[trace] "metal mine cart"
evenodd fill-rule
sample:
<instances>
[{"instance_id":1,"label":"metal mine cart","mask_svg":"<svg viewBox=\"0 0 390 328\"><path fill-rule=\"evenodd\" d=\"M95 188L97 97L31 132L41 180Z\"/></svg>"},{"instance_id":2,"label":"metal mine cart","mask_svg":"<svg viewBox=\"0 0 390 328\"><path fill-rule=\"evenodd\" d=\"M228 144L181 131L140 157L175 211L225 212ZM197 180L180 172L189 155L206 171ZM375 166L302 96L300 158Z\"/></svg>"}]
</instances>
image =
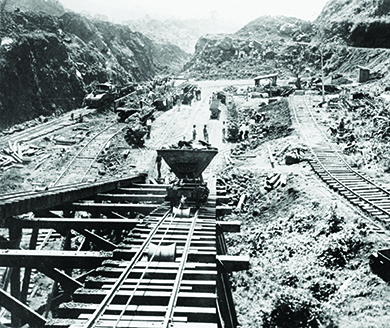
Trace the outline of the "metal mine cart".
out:
<instances>
[{"instance_id":1,"label":"metal mine cart","mask_svg":"<svg viewBox=\"0 0 390 328\"><path fill-rule=\"evenodd\" d=\"M207 185L203 180L202 175L203 172L219 151L216 149L159 149L157 151L165 161L179 180L179 181L172 186L167 188L167 198L171 203L171 207L177 207L180 203L182 197L185 197L186 201L195 203L196 208L207 199L209 192Z\"/></svg>"}]
</instances>

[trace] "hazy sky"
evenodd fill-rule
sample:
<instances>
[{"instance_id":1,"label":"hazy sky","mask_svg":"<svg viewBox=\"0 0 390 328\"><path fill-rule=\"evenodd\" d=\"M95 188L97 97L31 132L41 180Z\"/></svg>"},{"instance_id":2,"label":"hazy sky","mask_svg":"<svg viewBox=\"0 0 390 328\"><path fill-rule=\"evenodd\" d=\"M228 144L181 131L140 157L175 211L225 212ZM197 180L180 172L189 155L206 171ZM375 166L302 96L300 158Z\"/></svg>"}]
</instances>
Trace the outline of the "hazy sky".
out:
<instances>
[{"instance_id":1,"label":"hazy sky","mask_svg":"<svg viewBox=\"0 0 390 328\"><path fill-rule=\"evenodd\" d=\"M148 15L152 18L156 18L161 19L174 17L179 18L197 18L210 16L211 12L216 11L218 16L239 24L244 25L256 18L265 15L277 16L278 15L290 16L312 21L317 17L328 0L190 0L92 0L59 0L65 7L77 12L88 11L93 15L97 14L106 15L113 21L117 23L130 19L138 19Z\"/></svg>"}]
</instances>

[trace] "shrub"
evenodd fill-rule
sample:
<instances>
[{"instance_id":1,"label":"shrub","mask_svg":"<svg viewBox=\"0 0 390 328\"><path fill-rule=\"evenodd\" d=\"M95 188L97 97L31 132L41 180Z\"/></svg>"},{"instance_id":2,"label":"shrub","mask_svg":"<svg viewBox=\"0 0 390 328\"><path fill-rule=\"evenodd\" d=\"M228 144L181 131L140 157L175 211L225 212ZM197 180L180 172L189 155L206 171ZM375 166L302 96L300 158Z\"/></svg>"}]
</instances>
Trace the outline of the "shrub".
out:
<instances>
[{"instance_id":1,"label":"shrub","mask_svg":"<svg viewBox=\"0 0 390 328\"><path fill-rule=\"evenodd\" d=\"M318 254L318 258L325 267L344 267L350 259L354 258L362 248L368 245L368 242L364 241L362 237L357 230L353 229L348 229L332 235L327 238L319 255Z\"/></svg>"},{"instance_id":2,"label":"shrub","mask_svg":"<svg viewBox=\"0 0 390 328\"><path fill-rule=\"evenodd\" d=\"M319 302L312 297L306 292L302 290L289 288L276 297L272 305L272 309L270 313L263 313L263 328L304 328L308 327L313 328L320 327L324 327L324 321L330 321L326 326L331 327L332 325L330 320L324 315L320 307Z\"/></svg>"}]
</instances>

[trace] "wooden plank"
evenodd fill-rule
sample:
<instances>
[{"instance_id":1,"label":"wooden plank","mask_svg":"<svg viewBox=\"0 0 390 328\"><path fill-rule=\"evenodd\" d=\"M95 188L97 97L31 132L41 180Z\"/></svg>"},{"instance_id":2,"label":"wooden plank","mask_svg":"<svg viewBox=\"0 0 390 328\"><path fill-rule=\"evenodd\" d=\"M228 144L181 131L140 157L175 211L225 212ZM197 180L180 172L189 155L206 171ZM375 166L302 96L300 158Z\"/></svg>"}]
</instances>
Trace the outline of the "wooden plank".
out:
<instances>
[{"instance_id":1,"label":"wooden plank","mask_svg":"<svg viewBox=\"0 0 390 328\"><path fill-rule=\"evenodd\" d=\"M35 268L41 265L49 266L59 268L67 268L71 267L76 268L81 268L96 267L100 265L103 260L112 258L112 252L106 252L70 251L38 250L13 250L0 250L0 266L9 267L13 267L17 266L24 267L30 267Z\"/></svg>"},{"instance_id":2,"label":"wooden plank","mask_svg":"<svg viewBox=\"0 0 390 328\"><path fill-rule=\"evenodd\" d=\"M199 306L199 304L205 307L210 307L215 306L216 298L216 293L204 293L178 292L178 305L181 306L185 305L192 306ZM171 295L172 291L135 291L134 295L132 299L132 304L145 305L164 305ZM80 288L73 293L73 298L75 302L96 303L102 301L110 291L109 290L93 289ZM129 292L125 290L119 290L115 295L113 304L123 304L128 300Z\"/></svg>"},{"instance_id":3,"label":"wooden plank","mask_svg":"<svg viewBox=\"0 0 390 328\"><path fill-rule=\"evenodd\" d=\"M83 287L84 285L66 274L58 269L45 266L40 266L36 269L46 275L48 277L61 284L62 288L67 292L70 293L79 288Z\"/></svg>"},{"instance_id":4,"label":"wooden plank","mask_svg":"<svg viewBox=\"0 0 390 328\"><path fill-rule=\"evenodd\" d=\"M53 218L37 218L32 220L18 219L14 218L10 218L5 223L7 227L12 226L18 226L22 228L56 228L61 230L64 229L109 229L113 230L118 229L126 229L126 230L134 228L139 222L139 220L131 219L85 219L63 218L59 219Z\"/></svg>"},{"instance_id":5,"label":"wooden plank","mask_svg":"<svg viewBox=\"0 0 390 328\"><path fill-rule=\"evenodd\" d=\"M131 185L134 187L143 188L150 188L152 189L157 188L166 189L167 187L171 187L171 185L167 184L157 184L159 185L153 184L145 184L139 183L135 183Z\"/></svg>"},{"instance_id":6,"label":"wooden plank","mask_svg":"<svg viewBox=\"0 0 390 328\"><path fill-rule=\"evenodd\" d=\"M128 186L137 181L144 181L146 174L142 174L135 177L130 177L119 179L103 180L102 182L92 183L72 184L68 186L54 187L44 191L32 191L32 190L19 193L10 200L9 198L0 199L0 215L1 213L0 227L4 227L4 219L13 216L45 209L52 209L58 206L62 208L64 203L72 202L95 195L97 193L103 193L112 191L122 186L123 187Z\"/></svg>"},{"instance_id":7,"label":"wooden plank","mask_svg":"<svg viewBox=\"0 0 390 328\"><path fill-rule=\"evenodd\" d=\"M218 225L221 229L222 227L223 232L240 232L241 222L237 220L235 221L217 221L217 227Z\"/></svg>"},{"instance_id":8,"label":"wooden plank","mask_svg":"<svg viewBox=\"0 0 390 328\"><path fill-rule=\"evenodd\" d=\"M158 208L158 205L152 204L121 204L103 203L105 204L99 203L71 203L73 204L65 205L59 207L67 206L66 207L68 210L94 212L120 212L118 213L136 212L148 215L150 213L154 210Z\"/></svg>"},{"instance_id":9,"label":"wooden plank","mask_svg":"<svg viewBox=\"0 0 390 328\"><path fill-rule=\"evenodd\" d=\"M217 274L217 270L184 270L184 279L210 280L214 279ZM162 270L152 270L148 271L148 277L155 279L172 279L176 277L177 270L169 269ZM96 273L115 278L119 277L123 270L116 268L101 267L96 269ZM144 269L133 269L130 278L141 275L144 271Z\"/></svg>"},{"instance_id":10,"label":"wooden plank","mask_svg":"<svg viewBox=\"0 0 390 328\"><path fill-rule=\"evenodd\" d=\"M90 241L97 246L104 250L112 251L113 250L117 248L118 248L118 246L102 237L88 230L84 229L73 229L78 232L84 236Z\"/></svg>"},{"instance_id":11,"label":"wooden plank","mask_svg":"<svg viewBox=\"0 0 390 328\"><path fill-rule=\"evenodd\" d=\"M115 202L139 202L150 201L154 202L163 203L165 200L165 195L139 194L99 194L94 198L98 201L105 201L109 200Z\"/></svg>"},{"instance_id":12,"label":"wooden plank","mask_svg":"<svg viewBox=\"0 0 390 328\"><path fill-rule=\"evenodd\" d=\"M232 213L232 207L228 206L216 206L216 211L217 215L228 215Z\"/></svg>"},{"instance_id":13,"label":"wooden plank","mask_svg":"<svg viewBox=\"0 0 390 328\"><path fill-rule=\"evenodd\" d=\"M201 251L192 249L189 253L188 258L189 261L196 262L202 262L200 261L210 262L215 261L216 255L216 251L215 249L211 251ZM113 257L114 259L129 260L135 255L136 251L135 249L133 250L116 249L113 253ZM178 249L176 249L176 256L181 256L182 254L182 250Z\"/></svg>"},{"instance_id":14,"label":"wooden plank","mask_svg":"<svg viewBox=\"0 0 390 328\"><path fill-rule=\"evenodd\" d=\"M224 269L228 272L240 271L249 269L249 256L237 256L221 255L217 255L216 258L222 265Z\"/></svg>"},{"instance_id":15,"label":"wooden plank","mask_svg":"<svg viewBox=\"0 0 390 328\"><path fill-rule=\"evenodd\" d=\"M22 319L26 321L31 327L43 327L46 323L46 319L15 298L5 292L4 290L0 289L0 306L3 307L13 314L18 316Z\"/></svg>"},{"instance_id":16,"label":"wooden plank","mask_svg":"<svg viewBox=\"0 0 390 328\"><path fill-rule=\"evenodd\" d=\"M48 321L45 327L48 328L79 328L83 328L88 321L87 319L59 319L58 318L49 320ZM218 328L218 323L200 322L194 322L190 323L190 322L183 323L174 321L174 327L177 328ZM118 328L125 327L131 328L135 327L144 328L156 328L155 322L150 324L143 322L136 322L134 326L130 326L129 322L124 321L123 326L114 324L116 322L109 322L107 325L102 323L99 327L104 328L112 328L113 326L117 326Z\"/></svg>"},{"instance_id":17,"label":"wooden plank","mask_svg":"<svg viewBox=\"0 0 390 328\"><path fill-rule=\"evenodd\" d=\"M118 192L124 193L122 192L133 194L149 194L160 195L164 195L167 193L166 188L120 188L119 187Z\"/></svg>"},{"instance_id":18,"label":"wooden plank","mask_svg":"<svg viewBox=\"0 0 390 328\"><path fill-rule=\"evenodd\" d=\"M110 311L121 312L126 309L126 313L138 312L139 313L143 312L146 313L166 313L166 306L146 305L134 305L132 304L128 305L114 304L110 304L107 310ZM91 303L89 304L74 302L70 302L59 305L59 310L61 314L65 313L69 310L84 310L89 313L93 312L98 308L99 304L95 304ZM192 314L216 314L216 310L215 307L187 307L177 306L175 312L183 314Z\"/></svg>"}]
</instances>

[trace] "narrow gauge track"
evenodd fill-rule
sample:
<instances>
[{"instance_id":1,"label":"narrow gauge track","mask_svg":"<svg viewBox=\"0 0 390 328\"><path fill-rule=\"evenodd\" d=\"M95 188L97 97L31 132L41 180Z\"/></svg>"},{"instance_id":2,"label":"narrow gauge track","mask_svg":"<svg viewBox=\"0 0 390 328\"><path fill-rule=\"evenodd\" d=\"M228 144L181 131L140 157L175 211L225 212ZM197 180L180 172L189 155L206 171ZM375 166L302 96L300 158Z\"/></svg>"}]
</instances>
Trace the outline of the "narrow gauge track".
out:
<instances>
[{"instance_id":1,"label":"narrow gauge track","mask_svg":"<svg viewBox=\"0 0 390 328\"><path fill-rule=\"evenodd\" d=\"M89 172L93 164L109 142L113 138L127 126L125 123L115 123L108 126L98 132L87 141L74 156L52 185L67 184L76 181L82 182Z\"/></svg>"},{"instance_id":2,"label":"narrow gauge track","mask_svg":"<svg viewBox=\"0 0 390 328\"><path fill-rule=\"evenodd\" d=\"M339 150L333 145L325 134L318 125L309 100L304 96L294 96L290 98L290 104L299 127L308 147L310 148L314 159L309 162L315 172L329 187L343 196L352 204L373 218L371 221L371 228L374 232L389 235L387 228L390 222L390 192L380 186L362 173L352 168L345 160ZM311 131L309 136L307 131Z\"/></svg>"},{"instance_id":3,"label":"narrow gauge track","mask_svg":"<svg viewBox=\"0 0 390 328\"><path fill-rule=\"evenodd\" d=\"M171 212L168 204L163 204L141 223L136 226L122 243L121 249L115 251L113 260L106 260L100 268L86 278L85 287L74 291L72 302L61 304L58 310L58 317L46 323L46 327L81 327L85 328L100 327L188 327L217 328L219 323L218 301L216 293L218 274L216 261L215 206L203 206L194 214L187 217L179 217ZM169 253L165 259L161 257L160 247L170 247L176 250Z\"/></svg>"},{"instance_id":4,"label":"narrow gauge track","mask_svg":"<svg viewBox=\"0 0 390 328\"><path fill-rule=\"evenodd\" d=\"M30 140L44 136L68 126L75 124L75 121L70 121L67 114L66 117L63 116L45 123L29 128L22 131L0 137L0 147L4 147L10 142L12 143L25 141ZM80 108L72 112L76 118L81 114L83 115L87 115L95 111L95 109Z\"/></svg>"}]
</instances>

